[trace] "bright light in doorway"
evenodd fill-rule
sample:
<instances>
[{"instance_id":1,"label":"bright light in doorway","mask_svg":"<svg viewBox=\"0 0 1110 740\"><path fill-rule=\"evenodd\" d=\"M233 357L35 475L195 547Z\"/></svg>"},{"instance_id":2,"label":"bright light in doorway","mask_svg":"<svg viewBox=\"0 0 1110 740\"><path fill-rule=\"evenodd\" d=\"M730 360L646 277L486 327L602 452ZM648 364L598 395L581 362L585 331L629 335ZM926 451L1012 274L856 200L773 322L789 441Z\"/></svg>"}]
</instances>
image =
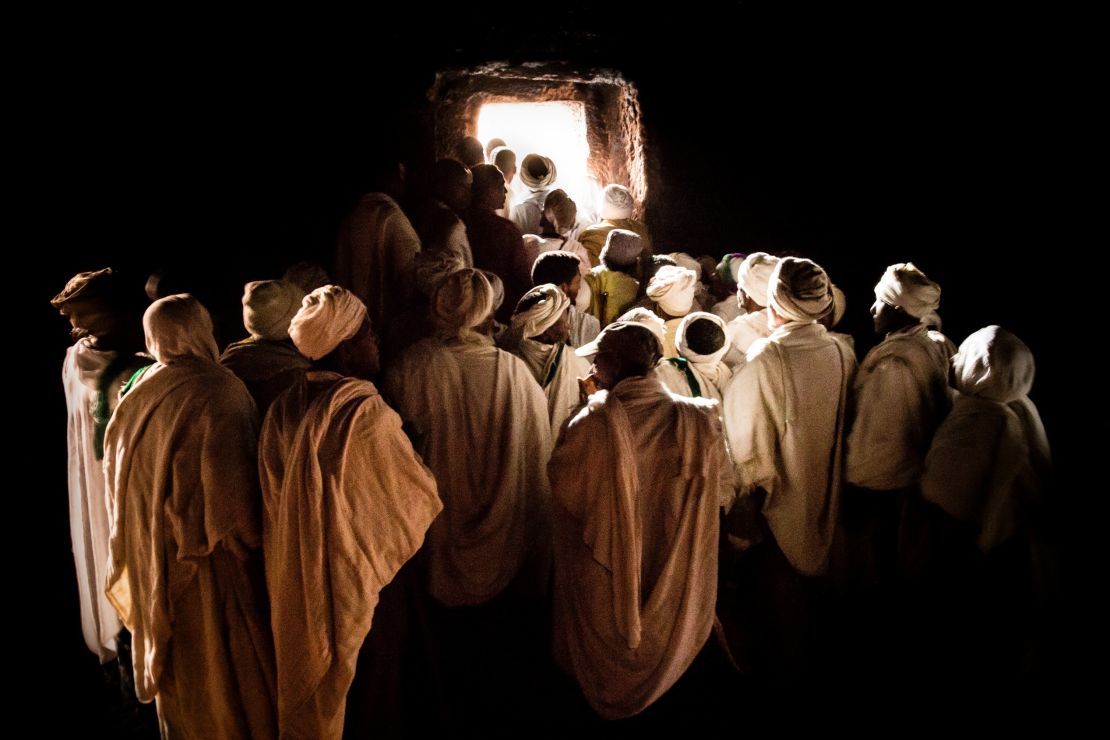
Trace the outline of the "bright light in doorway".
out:
<instances>
[{"instance_id":1,"label":"bright light in doorway","mask_svg":"<svg viewBox=\"0 0 1110 740\"><path fill-rule=\"evenodd\" d=\"M492 138L502 138L517 155L518 166L526 154L533 152L549 157L556 164L557 178L555 186L564 189L578 205L580 219L593 213L600 186L589 174L587 164L589 149L587 141L584 103L565 101L530 103L489 103L481 107L478 118L477 136L484 144ZM513 183L514 198L523 193L516 178Z\"/></svg>"}]
</instances>

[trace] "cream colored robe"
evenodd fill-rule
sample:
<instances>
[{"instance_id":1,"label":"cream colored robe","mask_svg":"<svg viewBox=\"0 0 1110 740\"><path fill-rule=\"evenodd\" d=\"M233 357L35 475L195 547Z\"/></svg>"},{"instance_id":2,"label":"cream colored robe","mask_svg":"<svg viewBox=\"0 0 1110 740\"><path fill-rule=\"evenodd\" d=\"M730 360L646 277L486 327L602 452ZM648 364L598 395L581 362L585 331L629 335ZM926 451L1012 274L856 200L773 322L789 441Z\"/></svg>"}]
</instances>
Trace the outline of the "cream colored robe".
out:
<instances>
[{"instance_id":1,"label":"cream colored robe","mask_svg":"<svg viewBox=\"0 0 1110 740\"><path fill-rule=\"evenodd\" d=\"M754 312L743 314L729 322L726 327L731 342L730 351L723 360L735 372L744 362L749 349L757 340L769 337L772 332L768 324L768 312L766 308Z\"/></svg>"},{"instance_id":2,"label":"cream colored robe","mask_svg":"<svg viewBox=\"0 0 1110 740\"><path fill-rule=\"evenodd\" d=\"M597 392L566 427L549 466L554 501L555 545L554 633L556 661L574 676L592 707L603 717L613 719L635 715L655 701L677 681L703 647L713 625L717 579L719 504L722 488L732 488L715 405L705 401L679 398L667 392L654 375L623 380L613 390Z\"/></svg>"},{"instance_id":3,"label":"cream colored robe","mask_svg":"<svg viewBox=\"0 0 1110 740\"><path fill-rule=\"evenodd\" d=\"M120 387L143 361L136 356L134 363L123 369L112 379L102 382L102 375L117 356L117 352L95 349L92 338L86 337L67 350L62 373L67 406L68 428L67 436L70 528L80 601L82 633L87 647L104 663L115 657L116 639L122 624L104 592L108 563L109 522L103 465L96 449L96 408L104 387L107 415L110 415L116 404Z\"/></svg>"},{"instance_id":4,"label":"cream colored robe","mask_svg":"<svg viewBox=\"0 0 1110 740\"><path fill-rule=\"evenodd\" d=\"M363 196L340 227L336 252L334 278L337 284L350 290L366 304L374 331L381 337L389 335L389 319L400 314L410 301L413 288L414 258L421 249L420 240L406 215L392 198L384 193L369 193Z\"/></svg>"},{"instance_id":5,"label":"cream colored robe","mask_svg":"<svg viewBox=\"0 0 1110 740\"><path fill-rule=\"evenodd\" d=\"M583 357L577 356L571 348L564 344L544 344L531 339L523 339L515 355L521 358L543 390L546 397L552 432L552 441L556 438L564 422L580 405L580 391L577 379L589 374L591 363Z\"/></svg>"},{"instance_id":6,"label":"cream colored robe","mask_svg":"<svg viewBox=\"0 0 1110 740\"><path fill-rule=\"evenodd\" d=\"M431 523L442 508L431 472L422 464L402 430L400 417L385 403L372 383L311 370L275 401L265 421L260 441L260 467L264 506L266 579L269 587L277 666L279 727L282 738L342 738L347 694L354 676L357 657L371 626L379 593L418 550Z\"/></svg>"},{"instance_id":7,"label":"cream colored robe","mask_svg":"<svg viewBox=\"0 0 1110 740\"><path fill-rule=\"evenodd\" d=\"M920 478L933 434L949 410L950 401L946 352L943 345L930 337L927 327L919 323L890 335L870 351L860 366L854 385L855 412L848 438L846 473L848 483L874 490L893 490L915 485Z\"/></svg>"},{"instance_id":8,"label":"cream colored robe","mask_svg":"<svg viewBox=\"0 0 1110 740\"><path fill-rule=\"evenodd\" d=\"M537 554L548 551L550 496L545 469L552 445L547 399L522 360L487 343L444 342L427 338L412 346L386 374L387 394L403 418L414 428L415 446L435 476L444 510L431 526L428 536L430 594L446 606L478 605L493 599L511 582L534 547Z\"/></svg>"},{"instance_id":9,"label":"cream colored robe","mask_svg":"<svg viewBox=\"0 0 1110 740\"><path fill-rule=\"evenodd\" d=\"M791 322L777 329L770 337L751 346L745 363L733 377L724 393L723 414L729 443L736 466L740 496L761 488L767 493L762 512L781 549L795 570L805 575L819 575L825 571L836 525L843 478L844 437L848 390L855 368L855 359L844 345L830 338L822 325Z\"/></svg>"},{"instance_id":10,"label":"cream colored robe","mask_svg":"<svg viewBox=\"0 0 1110 740\"><path fill-rule=\"evenodd\" d=\"M261 539L257 469L257 419L254 403L242 382L215 362L183 358L168 365L155 364L120 402L105 434L105 470L109 495L111 534L107 593L132 636L136 696L145 703L156 699L164 738L276 738L273 643L267 613L260 553Z\"/></svg>"}]
</instances>

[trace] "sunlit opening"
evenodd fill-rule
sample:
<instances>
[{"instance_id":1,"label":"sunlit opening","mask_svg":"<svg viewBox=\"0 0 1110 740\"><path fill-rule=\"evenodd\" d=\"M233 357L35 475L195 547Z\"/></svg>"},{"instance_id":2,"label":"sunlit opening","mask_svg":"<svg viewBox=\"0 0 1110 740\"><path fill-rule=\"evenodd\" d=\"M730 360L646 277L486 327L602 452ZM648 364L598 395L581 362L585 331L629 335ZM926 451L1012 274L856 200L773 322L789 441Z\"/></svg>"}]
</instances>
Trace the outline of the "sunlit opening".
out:
<instances>
[{"instance_id":1,"label":"sunlit opening","mask_svg":"<svg viewBox=\"0 0 1110 740\"><path fill-rule=\"evenodd\" d=\"M517 155L518 166L526 154L533 152L549 157L556 164L557 178L555 187L564 189L578 205L580 214L593 211L598 186L588 175L587 164L589 153L586 131L584 104L579 102L554 101L531 103L490 103L482 106L478 116L477 137L484 144L494 137L503 139ZM517 177L513 183L514 199L523 193Z\"/></svg>"}]
</instances>

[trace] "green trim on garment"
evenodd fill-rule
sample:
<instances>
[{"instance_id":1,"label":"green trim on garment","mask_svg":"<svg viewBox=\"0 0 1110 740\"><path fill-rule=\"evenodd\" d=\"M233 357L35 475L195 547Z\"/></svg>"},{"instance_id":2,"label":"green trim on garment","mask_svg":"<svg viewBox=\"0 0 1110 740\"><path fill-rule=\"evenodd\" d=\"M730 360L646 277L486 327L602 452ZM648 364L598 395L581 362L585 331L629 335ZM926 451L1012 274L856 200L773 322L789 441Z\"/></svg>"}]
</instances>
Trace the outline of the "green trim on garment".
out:
<instances>
[{"instance_id":1,"label":"green trim on garment","mask_svg":"<svg viewBox=\"0 0 1110 740\"><path fill-rule=\"evenodd\" d=\"M565 344L559 342L557 356L548 371L542 385L543 388L547 388L552 381L557 371L562 359L563 353L566 348Z\"/></svg>"},{"instance_id":2,"label":"green trim on garment","mask_svg":"<svg viewBox=\"0 0 1110 740\"><path fill-rule=\"evenodd\" d=\"M121 398L129 392L132 388L153 365L153 364L142 367L136 371L131 377L123 386L120 392Z\"/></svg>"},{"instance_id":3,"label":"green trim on garment","mask_svg":"<svg viewBox=\"0 0 1110 740\"><path fill-rule=\"evenodd\" d=\"M671 357L666 360L684 372L689 386L695 397L702 397L700 385L689 367L689 361L683 357Z\"/></svg>"}]
</instances>

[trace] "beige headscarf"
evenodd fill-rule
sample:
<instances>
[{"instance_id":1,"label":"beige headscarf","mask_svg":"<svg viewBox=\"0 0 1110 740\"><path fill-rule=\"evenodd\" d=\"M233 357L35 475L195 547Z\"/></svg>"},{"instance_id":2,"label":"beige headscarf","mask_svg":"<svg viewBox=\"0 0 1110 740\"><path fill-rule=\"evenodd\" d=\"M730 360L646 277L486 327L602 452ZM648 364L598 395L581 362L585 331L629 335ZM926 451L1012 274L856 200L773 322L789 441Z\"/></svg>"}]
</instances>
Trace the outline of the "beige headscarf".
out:
<instances>
[{"instance_id":1,"label":"beige headscarf","mask_svg":"<svg viewBox=\"0 0 1110 740\"><path fill-rule=\"evenodd\" d=\"M463 269L467 266L463 255L453 250L444 250L434 251L422 250L414 258L414 280L417 291L426 296L431 296L435 289L444 278L458 270Z\"/></svg>"},{"instance_id":2,"label":"beige headscarf","mask_svg":"<svg viewBox=\"0 0 1110 740\"><path fill-rule=\"evenodd\" d=\"M160 299L151 304L144 314L143 323L147 349L162 365L169 365L176 361L196 358L217 362L219 353L213 332L213 324L208 311L196 298L188 294L177 294Z\"/></svg>"},{"instance_id":3,"label":"beige headscarf","mask_svg":"<svg viewBox=\"0 0 1110 740\"><path fill-rule=\"evenodd\" d=\"M1032 387L1035 373L1035 363L1031 351L1018 337L996 325L992 325L974 332L965 339L952 359L955 386L961 393L1004 403L1008 403L1027 395Z\"/></svg>"},{"instance_id":4,"label":"beige headscarf","mask_svg":"<svg viewBox=\"0 0 1110 740\"><path fill-rule=\"evenodd\" d=\"M438 284L431 298L430 312L439 336L443 339L480 340L482 337L472 330L483 323L493 310L494 292L487 278L477 269L465 268L450 274Z\"/></svg>"},{"instance_id":5,"label":"beige headscarf","mask_svg":"<svg viewBox=\"0 0 1110 740\"><path fill-rule=\"evenodd\" d=\"M658 304L668 314L675 317L682 317L689 312L693 304L694 296L698 281L697 273L693 270L684 267L663 265L650 280L646 290L646 295Z\"/></svg>"},{"instance_id":6,"label":"beige headscarf","mask_svg":"<svg viewBox=\"0 0 1110 740\"><path fill-rule=\"evenodd\" d=\"M628 188L615 183L607 185L603 190L599 216L604 220L612 221L632 218L634 199Z\"/></svg>"},{"instance_id":7,"label":"beige headscarf","mask_svg":"<svg viewBox=\"0 0 1110 740\"><path fill-rule=\"evenodd\" d=\"M542 334L557 322L570 306L569 298L557 286L550 284L541 284L533 288L522 297L511 320L511 331L520 333L521 338L533 338ZM534 300L537 293L544 297L523 311L519 310L519 305Z\"/></svg>"},{"instance_id":8,"label":"beige headscarf","mask_svg":"<svg viewBox=\"0 0 1110 740\"><path fill-rule=\"evenodd\" d=\"M242 300L244 325L250 335L256 339L283 340L289 337L288 329L290 322L299 309L305 296L305 291L293 283L283 280L268 280L246 283Z\"/></svg>"},{"instance_id":9,"label":"beige headscarf","mask_svg":"<svg viewBox=\"0 0 1110 740\"><path fill-rule=\"evenodd\" d=\"M637 323L646 326L657 338L661 348L665 340L665 321L653 312L643 307L637 307L627 311L616 319L611 325L629 323ZM588 357L597 354L601 336L606 331L603 329L601 333L590 342L575 350L578 356Z\"/></svg>"},{"instance_id":10,"label":"beige headscarf","mask_svg":"<svg viewBox=\"0 0 1110 740\"><path fill-rule=\"evenodd\" d=\"M909 315L920 319L939 308L941 288L911 263L900 263L889 266L875 288L876 298L888 304L902 308Z\"/></svg>"},{"instance_id":11,"label":"beige headscarf","mask_svg":"<svg viewBox=\"0 0 1110 740\"><path fill-rule=\"evenodd\" d=\"M833 310L833 295L830 282L823 268L808 259L788 257L782 259L775 268L768 283L769 305L777 314L789 320L799 322L808 322L820 319Z\"/></svg>"},{"instance_id":12,"label":"beige headscarf","mask_svg":"<svg viewBox=\"0 0 1110 740\"><path fill-rule=\"evenodd\" d=\"M768 284L772 274L780 259L764 252L755 252L748 255L740 265L737 275L738 287L757 304L764 307L768 306Z\"/></svg>"},{"instance_id":13,"label":"beige headscarf","mask_svg":"<svg viewBox=\"0 0 1110 740\"><path fill-rule=\"evenodd\" d=\"M317 360L329 354L342 342L354 336L368 319L368 313L365 304L349 290L333 285L329 285L317 289L305 297L301 307L290 323L289 333L297 349L308 358Z\"/></svg>"}]
</instances>

